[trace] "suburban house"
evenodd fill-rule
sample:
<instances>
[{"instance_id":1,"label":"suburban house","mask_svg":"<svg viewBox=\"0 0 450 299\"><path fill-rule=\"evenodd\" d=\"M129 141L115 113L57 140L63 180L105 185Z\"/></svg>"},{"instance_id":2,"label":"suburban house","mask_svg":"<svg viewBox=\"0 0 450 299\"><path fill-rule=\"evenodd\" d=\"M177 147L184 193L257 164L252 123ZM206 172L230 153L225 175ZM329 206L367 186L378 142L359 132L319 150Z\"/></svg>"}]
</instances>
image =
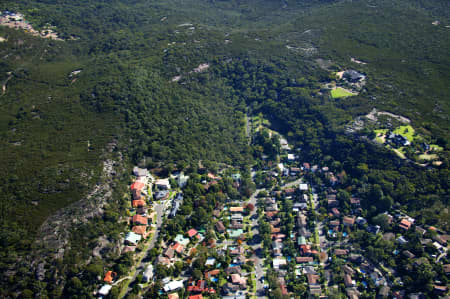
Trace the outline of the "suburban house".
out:
<instances>
[{"instance_id":1,"label":"suburban house","mask_svg":"<svg viewBox=\"0 0 450 299\"><path fill-rule=\"evenodd\" d=\"M152 280L153 278L154 272L153 265L151 264L149 264L146 268L144 272L143 273L143 282L148 282Z\"/></svg>"},{"instance_id":2,"label":"suburban house","mask_svg":"<svg viewBox=\"0 0 450 299\"><path fill-rule=\"evenodd\" d=\"M164 250L163 255L170 259L173 259L174 255L174 250L173 248L169 246L170 247L167 247L165 251Z\"/></svg>"},{"instance_id":3,"label":"suburban house","mask_svg":"<svg viewBox=\"0 0 450 299\"><path fill-rule=\"evenodd\" d=\"M133 232L129 232L125 237L125 243L132 245L137 245L138 243L142 238L142 236Z\"/></svg>"},{"instance_id":4,"label":"suburban house","mask_svg":"<svg viewBox=\"0 0 450 299\"><path fill-rule=\"evenodd\" d=\"M198 231L192 228L193 229L188 230L187 234L189 238L191 238L195 236L196 234L197 236Z\"/></svg>"},{"instance_id":5,"label":"suburban house","mask_svg":"<svg viewBox=\"0 0 450 299\"><path fill-rule=\"evenodd\" d=\"M132 218L132 223L136 225L148 225L148 218L140 215L134 215Z\"/></svg>"},{"instance_id":6,"label":"suburban house","mask_svg":"<svg viewBox=\"0 0 450 299\"><path fill-rule=\"evenodd\" d=\"M343 217L343 222L344 226L348 226L350 227L354 225L355 223L356 218L355 216L351 217L350 216L347 216Z\"/></svg>"},{"instance_id":7,"label":"suburban house","mask_svg":"<svg viewBox=\"0 0 450 299\"><path fill-rule=\"evenodd\" d=\"M402 219L399 224L399 227L406 230L409 230L412 224L411 222L405 219Z\"/></svg>"},{"instance_id":8,"label":"suburban house","mask_svg":"<svg viewBox=\"0 0 450 299\"><path fill-rule=\"evenodd\" d=\"M104 279L102 280L105 282L111 284L116 276L117 276L117 273L112 271L108 271L105 275Z\"/></svg>"},{"instance_id":9,"label":"suburban house","mask_svg":"<svg viewBox=\"0 0 450 299\"><path fill-rule=\"evenodd\" d=\"M334 253L336 256L341 256L346 255L348 254L348 250L344 249L336 249L335 248Z\"/></svg>"},{"instance_id":10,"label":"suburban house","mask_svg":"<svg viewBox=\"0 0 450 299\"><path fill-rule=\"evenodd\" d=\"M313 257L296 257L296 262L299 264L308 263L312 263L313 261Z\"/></svg>"},{"instance_id":11,"label":"suburban house","mask_svg":"<svg viewBox=\"0 0 450 299\"><path fill-rule=\"evenodd\" d=\"M223 223L221 222L223 221L220 221L216 222L215 226L216 230L220 233L224 233L226 229Z\"/></svg>"},{"instance_id":12,"label":"suburban house","mask_svg":"<svg viewBox=\"0 0 450 299\"><path fill-rule=\"evenodd\" d=\"M136 234L140 235L144 238L148 237L147 236L147 226L141 225L137 226L133 226L132 228L132 232Z\"/></svg>"},{"instance_id":13,"label":"suburban house","mask_svg":"<svg viewBox=\"0 0 450 299\"><path fill-rule=\"evenodd\" d=\"M146 205L145 201L140 199L141 200L133 200L132 203L132 207L135 208L142 207Z\"/></svg>"},{"instance_id":14,"label":"suburban house","mask_svg":"<svg viewBox=\"0 0 450 299\"><path fill-rule=\"evenodd\" d=\"M352 280L352 278L349 274L345 274L344 277L344 283L346 287L354 287L356 284L354 280Z\"/></svg>"},{"instance_id":15,"label":"suburban house","mask_svg":"<svg viewBox=\"0 0 450 299\"><path fill-rule=\"evenodd\" d=\"M362 74L354 70L348 70L343 73L343 78L344 78L348 81L352 83L354 83L358 82L364 78L366 77Z\"/></svg>"},{"instance_id":16,"label":"suburban house","mask_svg":"<svg viewBox=\"0 0 450 299\"><path fill-rule=\"evenodd\" d=\"M182 279L178 281L172 281L166 284L165 284L163 288L166 293L180 289L184 287Z\"/></svg>"},{"instance_id":17,"label":"suburban house","mask_svg":"<svg viewBox=\"0 0 450 299\"><path fill-rule=\"evenodd\" d=\"M170 183L168 178L164 179L160 179L156 180L155 184L159 191L160 190L169 190L171 188Z\"/></svg>"}]
</instances>

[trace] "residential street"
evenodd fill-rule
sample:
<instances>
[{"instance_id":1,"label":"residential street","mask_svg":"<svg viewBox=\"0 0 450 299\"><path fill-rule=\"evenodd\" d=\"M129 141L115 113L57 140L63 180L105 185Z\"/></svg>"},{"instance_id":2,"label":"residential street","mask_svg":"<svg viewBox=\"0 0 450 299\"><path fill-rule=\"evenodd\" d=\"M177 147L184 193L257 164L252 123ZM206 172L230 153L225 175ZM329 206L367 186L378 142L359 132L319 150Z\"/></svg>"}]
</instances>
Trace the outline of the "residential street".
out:
<instances>
[{"instance_id":1,"label":"residential street","mask_svg":"<svg viewBox=\"0 0 450 299\"><path fill-rule=\"evenodd\" d=\"M148 253L155 245L159 235L160 228L162 224L162 220L164 213L164 205L162 204L155 204L154 206L157 217L156 225L155 229L155 233L152 238L149 245L144 253L143 253L139 263L136 268L136 270L132 278L131 279L129 286L127 290L123 297L124 297L132 290L131 286L135 280L138 274L145 269L144 261L146 260Z\"/></svg>"},{"instance_id":2,"label":"residential street","mask_svg":"<svg viewBox=\"0 0 450 299\"><path fill-rule=\"evenodd\" d=\"M255 262L255 267L256 289L256 294L257 298L265 298L264 293L263 283L261 281L261 277L265 276L264 273L263 263L263 259L259 256L261 248L261 241L256 244L252 244L251 246L254 252L258 254L253 254L253 258ZM251 212L250 217L252 220L252 234L255 241L255 236L259 236L259 228L258 217L254 217L256 215L257 207L257 194L262 191L266 189L257 189L251 196L249 202L255 206L255 209ZM259 241L261 239L256 239Z\"/></svg>"}]
</instances>

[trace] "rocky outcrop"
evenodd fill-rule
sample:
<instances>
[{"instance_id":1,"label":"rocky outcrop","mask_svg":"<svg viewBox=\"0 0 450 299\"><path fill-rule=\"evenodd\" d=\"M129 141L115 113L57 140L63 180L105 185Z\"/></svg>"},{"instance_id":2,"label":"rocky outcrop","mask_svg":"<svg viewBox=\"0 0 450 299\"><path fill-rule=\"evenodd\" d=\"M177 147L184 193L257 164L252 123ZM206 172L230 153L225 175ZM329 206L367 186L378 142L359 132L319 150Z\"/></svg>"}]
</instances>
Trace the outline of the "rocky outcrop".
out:
<instances>
[{"instance_id":1,"label":"rocky outcrop","mask_svg":"<svg viewBox=\"0 0 450 299\"><path fill-rule=\"evenodd\" d=\"M116 145L116 141L108 144L107 148L108 156L103 162L103 168L101 180L92 189L86 196L77 202L59 211L47 219L40 228L38 237L35 242L36 247L40 249L35 252L31 266L35 270L37 279L42 281L45 277L45 270L46 260L58 259L62 259L66 251L70 249L70 237L72 229L77 225L87 222L94 217L101 216L104 212L104 208L112 198L114 182L112 181L118 172L124 172L121 168L122 156L120 152L114 152ZM109 242L105 236L100 236L98 245L93 252L93 256L101 257L102 249L108 246ZM114 158L110 157L113 152Z\"/></svg>"}]
</instances>

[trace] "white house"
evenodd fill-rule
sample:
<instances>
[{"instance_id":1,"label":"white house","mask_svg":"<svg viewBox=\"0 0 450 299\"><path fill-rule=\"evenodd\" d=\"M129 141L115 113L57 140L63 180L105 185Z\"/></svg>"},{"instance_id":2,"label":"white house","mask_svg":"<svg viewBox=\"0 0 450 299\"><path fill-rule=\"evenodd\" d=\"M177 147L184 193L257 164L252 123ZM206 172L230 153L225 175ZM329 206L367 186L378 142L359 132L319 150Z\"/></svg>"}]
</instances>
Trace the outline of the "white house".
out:
<instances>
[{"instance_id":1,"label":"white house","mask_svg":"<svg viewBox=\"0 0 450 299\"><path fill-rule=\"evenodd\" d=\"M177 290L184 287L182 279L178 281L172 281L166 284L165 284L163 288L166 293Z\"/></svg>"},{"instance_id":2,"label":"white house","mask_svg":"<svg viewBox=\"0 0 450 299\"><path fill-rule=\"evenodd\" d=\"M308 189L308 185L304 183L300 184L299 190L300 189L302 191L307 191Z\"/></svg>"},{"instance_id":3,"label":"white house","mask_svg":"<svg viewBox=\"0 0 450 299\"><path fill-rule=\"evenodd\" d=\"M169 181L169 179L167 178L165 179L160 179L156 180L155 185L156 185L158 189L167 190L169 190L171 187Z\"/></svg>"},{"instance_id":4,"label":"white house","mask_svg":"<svg viewBox=\"0 0 450 299\"><path fill-rule=\"evenodd\" d=\"M133 245L137 245L140 240L141 240L142 236L133 232L128 232L125 238L125 242L130 244Z\"/></svg>"},{"instance_id":5,"label":"white house","mask_svg":"<svg viewBox=\"0 0 450 299\"><path fill-rule=\"evenodd\" d=\"M282 257L277 257L273 259L273 268L276 270L280 268L280 266L283 266L287 264L286 258Z\"/></svg>"},{"instance_id":6,"label":"white house","mask_svg":"<svg viewBox=\"0 0 450 299\"><path fill-rule=\"evenodd\" d=\"M153 279L154 269L152 264L149 264L146 268L144 272L143 273L143 282L148 282Z\"/></svg>"},{"instance_id":7,"label":"white house","mask_svg":"<svg viewBox=\"0 0 450 299\"><path fill-rule=\"evenodd\" d=\"M101 296L99 297L107 296L112 288L112 286L108 284L106 284L102 286L98 292L98 294Z\"/></svg>"}]
</instances>

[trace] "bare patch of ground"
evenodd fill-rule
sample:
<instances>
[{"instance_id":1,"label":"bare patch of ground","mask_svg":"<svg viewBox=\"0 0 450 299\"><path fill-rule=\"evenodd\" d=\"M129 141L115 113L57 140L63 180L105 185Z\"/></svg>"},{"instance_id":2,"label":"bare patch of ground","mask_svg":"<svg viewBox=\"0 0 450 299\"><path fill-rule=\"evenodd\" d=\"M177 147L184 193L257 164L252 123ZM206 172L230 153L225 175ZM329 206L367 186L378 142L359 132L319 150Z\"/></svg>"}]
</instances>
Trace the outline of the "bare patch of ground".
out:
<instances>
[{"instance_id":1,"label":"bare patch of ground","mask_svg":"<svg viewBox=\"0 0 450 299\"><path fill-rule=\"evenodd\" d=\"M370 113L365 116L366 118L375 122L378 120L378 116L384 115L390 117L399 121L403 123L407 124L411 123L410 119L407 118L403 116L398 115L388 112L382 111L378 111L375 107Z\"/></svg>"},{"instance_id":2,"label":"bare patch of ground","mask_svg":"<svg viewBox=\"0 0 450 299\"><path fill-rule=\"evenodd\" d=\"M358 63L356 64L366 65L367 63L356 59L352 57L351 60L351 62Z\"/></svg>"}]
</instances>

